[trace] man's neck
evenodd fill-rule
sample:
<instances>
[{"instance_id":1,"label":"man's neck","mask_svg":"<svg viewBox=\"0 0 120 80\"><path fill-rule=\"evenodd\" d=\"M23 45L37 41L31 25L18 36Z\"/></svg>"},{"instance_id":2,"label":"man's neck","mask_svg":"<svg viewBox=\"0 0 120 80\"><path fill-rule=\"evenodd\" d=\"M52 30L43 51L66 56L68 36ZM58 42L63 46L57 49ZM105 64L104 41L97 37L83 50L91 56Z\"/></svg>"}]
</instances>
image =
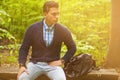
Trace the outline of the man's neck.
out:
<instances>
[{"instance_id":1,"label":"man's neck","mask_svg":"<svg viewBox=\"0 0 120 80\"><path fill-rule=\"evenodd\" d=\"M53 24L50 23L45 20L46 25L49 27L51 27Z\"/></svg>"}]
</instances>

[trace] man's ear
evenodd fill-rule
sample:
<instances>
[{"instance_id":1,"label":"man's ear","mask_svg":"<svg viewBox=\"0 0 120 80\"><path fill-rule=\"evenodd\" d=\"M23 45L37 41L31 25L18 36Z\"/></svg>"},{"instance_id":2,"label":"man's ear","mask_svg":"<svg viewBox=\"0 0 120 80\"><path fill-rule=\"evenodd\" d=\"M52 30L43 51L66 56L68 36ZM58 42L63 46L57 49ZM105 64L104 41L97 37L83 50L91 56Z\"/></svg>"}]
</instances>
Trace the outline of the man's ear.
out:
<instances>
[{"instance_id":1,"label":"man's ear","mask_svg":"<svg viewBox=\"0 0 120 80\"><path fill-rule=\"evenodd\" d=\"M43 15L46 16L47 14L47 12L44 12Z\"/></svg>"}]
</instances>

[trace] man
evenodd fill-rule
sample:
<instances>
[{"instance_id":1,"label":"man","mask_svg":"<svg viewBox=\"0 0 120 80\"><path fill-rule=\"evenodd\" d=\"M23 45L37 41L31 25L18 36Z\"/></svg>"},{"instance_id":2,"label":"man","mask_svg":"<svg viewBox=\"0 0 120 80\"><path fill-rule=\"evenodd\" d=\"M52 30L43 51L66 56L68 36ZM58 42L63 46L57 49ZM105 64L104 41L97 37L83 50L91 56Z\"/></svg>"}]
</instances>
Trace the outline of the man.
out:
<instances>
[{"instance_id":1,"label":"man","mask_svg":"<svg viewBox=\"0 0 120 80\"><path fill-rule=\"evenodd\" d=\"M51 80L66 80L65 74L61 66L64 62L68 62L69 60L74 54L76 50L76 46L73 40L69 30L63 26L61 24L57 23L59 15L59 6L57 2L51 1L49 1L44 4L43 9L44 18L42 21L38 22L35 23L30 26L26 32L25 35L22 45L19 52L19 63L20 67L18 73L18 80L35 80L39 75L44 74L48 76ZM63 58L60 58L60 54L62 42L67 46L67 51ZM28 51L31 45L32 49L32 53L31 56L30 61L27 65L27 66L25 65L27 56L28 55Z\"/></svg>"}]
</instances>

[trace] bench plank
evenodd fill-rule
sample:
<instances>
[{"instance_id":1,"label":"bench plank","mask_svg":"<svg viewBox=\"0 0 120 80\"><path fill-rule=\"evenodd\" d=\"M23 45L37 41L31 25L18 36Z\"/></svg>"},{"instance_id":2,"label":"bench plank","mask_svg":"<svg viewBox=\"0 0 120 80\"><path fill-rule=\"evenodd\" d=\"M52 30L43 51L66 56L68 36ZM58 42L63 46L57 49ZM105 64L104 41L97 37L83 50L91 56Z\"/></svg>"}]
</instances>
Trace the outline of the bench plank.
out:
<instances>
[{"instance_id":1,"label":"bench plank","mask_svg":"<svg viewBox=\"0 0 120 80\"><path fill-rule=\"evenodd\" d=\"M80 80L118 80L119 75L116 71L115 69L101 69L97 71L95 70L93 70L93 71L89 73L85 76L78 78L77 79ZM17 75L17 72L3 72L5 73L1 72L0 73L0 80L16 80L17 76L16 78ZM36 80L49 80L49 78L47 76L43 75L39 76ZM75 79L77 78L68 78L67 76L67 80L77 80Z\"/></svg>"}]
</instances>

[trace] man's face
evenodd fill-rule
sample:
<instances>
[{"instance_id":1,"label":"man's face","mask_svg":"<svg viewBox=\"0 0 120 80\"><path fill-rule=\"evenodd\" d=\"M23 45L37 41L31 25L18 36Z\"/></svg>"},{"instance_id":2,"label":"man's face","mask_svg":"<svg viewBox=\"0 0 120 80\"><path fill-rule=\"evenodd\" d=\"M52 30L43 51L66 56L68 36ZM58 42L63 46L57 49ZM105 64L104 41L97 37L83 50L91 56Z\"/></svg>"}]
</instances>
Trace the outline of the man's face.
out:
<instances>
[{"instance_id":1,"label":"man's face","mask_svg":"<svg viewBox=\"0 0 120 80\"><path fill-rule=\"evenodd\" d=\"M48 12L44 12L45 19L47 24L49 25L53 25L53 24L57 23L59 15L59 8L50 8Z\"/></svg>"}]
</instances>

